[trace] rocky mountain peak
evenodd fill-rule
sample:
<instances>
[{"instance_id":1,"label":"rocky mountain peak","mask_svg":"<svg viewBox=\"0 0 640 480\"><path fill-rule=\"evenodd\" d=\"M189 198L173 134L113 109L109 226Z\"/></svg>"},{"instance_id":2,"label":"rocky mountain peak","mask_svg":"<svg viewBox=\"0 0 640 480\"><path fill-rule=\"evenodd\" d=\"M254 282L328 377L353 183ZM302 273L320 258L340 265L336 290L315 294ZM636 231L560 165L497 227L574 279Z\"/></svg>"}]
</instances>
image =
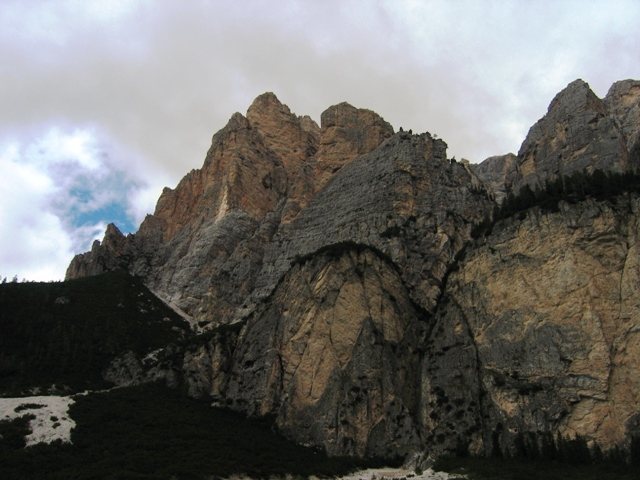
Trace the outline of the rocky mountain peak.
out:
<instances>
[{"instance_id":1,"label":"rocky mountain peak","mask_svg":"<svg viewBox=\"0 0 640 480\"><path fill-rule=\"evenodd\" d=\"M570 83L556 95L549 105L547 115L564 116L575 114L584 109L590 109L603 112L607 109L602 102L591 89L588 83L581 79L577 79Z\"/></svg>"},{"instance_id":2,"label":"rocky mountain peak","mask_svg":"<svg viewBox=\"0 0 640 480\"><path fill-rule=\"evenodd\" d=\"M337 171L356 157L371 152L394 133L393 127L380 116L371 110L357 108L345 102L327 108L321 115L321 128L319 149L317 155L316 174L316 191L320 190L332 176Z\"/></svg>"},{"instance_id":3,"label":"rocky mountain peak","mask_svg":"<svg viewBox=\"0 0 640 480\"><path fill-rule=\"evenodd\" d=\"M284 107L289 110L287 106L283 104L277 97L276 94L270 91L267 91L257 96L249 107L247 112L257 109L273 106L280 108Z\"/></svg>"},{"instance_id":4,"label":"rocky mountain peak","mask_svg":"<svg viewBox=\"0 0 640 480\"><path fill-rule=\"evenodd\" d=\"M123 235L119 228L113 223L109 223L107 226L105 233L105 237L112 238L118 238L123 237Z\"/></svg>"},{"instance_id":5,"label":"rocky mountain peak","mask_svg":"<svg viewBox=\"0 0 640 480\"><path fill-rule=\"evenodd\" d=\"M326 109L321 115L321 129L324 130L334 127L339 128L379 128L381 132L386 132L390 135L393 134L393 127L379 115L371 110L357 108L346 102L342 102Z\"/></svg>"},{"instance_id":6,"label":"rocky mountain peak","mask_svg":"<svg viewBox=\"0 0 640 480\"><path fill-rule=\"evenodd\" d=\"M264 129L271 134L276 133L269 130L268 126L279 120L282 121L292 121L296 123L297 117L291 114L289 107L282 103L274 93L270 92L266 92L261 95L257 96L255 100L252 102L247 111L247 117L253 126L257 128L261 126L268 127Z\"/></svg>"},{"instance_id":7,"label":"rocky mountain peak","mask_svg":"<svg viewBox=\"0 0 640 480\"><path fill-rule=\"evenodd\" d=\"M290 177L298 175L301 163L305 162L316 152L318 139L308 121L302 122L301 118L291 112L288 106L280 102L273 92L266 92L255 99L247 111L247 118L252 127L260 132L267 147L275 153L283 163Z\"/></svg>"},{"instance_id":8,"label":"rocky mountain peak","mask_svg":"<svg viewBox=\"0 0 640 480\"><path fill-rule=\"evenodd\" d=\"M496 202L501 203L506 197L516 179L517 171L516 169L518 157L512 153L489 157L479 164L471 165L477 176L485 183L494 194Z\"/></svg>"},{"instance_id":9,"label":"rocky mountain peak","mask_svg":"<svg viewBox=\"0 0 640 480\"><path fill-rule=\"evenodd\" d=\"M316 122L308 115L304 115L299 117L300 123L303 129L313 135L319 137L320 132L320 128Z\"/></svg>"},{"instance_id":10,"label":"rocky mountain peak","mask_svg":"<svg viewBox=\"0 0 640 480\"><path fill-rule=\"evenodd\" d=\"M522 186L527 185L536 188L544 184L544 182L577 171L600 169L606 171L624 171L630 168L629 157L624 135L619 126L619 122L610 114L605 103L594 94L587 83L577 79L556 95L550 105L546 115L537 122L530 130L518 153L517 178L513 185L513 190L517 192Z\"/></svg>"},{"instance_id":11,"label":"rocky mountain peak","mask_svg":"<svg viewBox=\"0 0 640 480\"><path fill-rule=\"evenodd\" d=\"M249 127L248 119L243 115L239 112L235 112L230 118L227 124L222 131L226 132L239 129L244 129Z\"/></svg>"},{"instance_id":12,"label":"rocky mountain peak","mask_svg":"<svg viewBox=\"0 0 640 480\"><path fill-rule=\"evenodd\" d=\"M283 213L283 221L288 221L296 215L302 206L306 204L313 192L313 180L311 173L310 162L318 150L319 138L319 128L310 117L300 117L292 113L288 106L280 102L274 93L268 92L257 97L247 111L247 117L252 127L257 131L263 144L283 166L286 176L287 190L287 204Z\"/></svg>"}]
</instances>

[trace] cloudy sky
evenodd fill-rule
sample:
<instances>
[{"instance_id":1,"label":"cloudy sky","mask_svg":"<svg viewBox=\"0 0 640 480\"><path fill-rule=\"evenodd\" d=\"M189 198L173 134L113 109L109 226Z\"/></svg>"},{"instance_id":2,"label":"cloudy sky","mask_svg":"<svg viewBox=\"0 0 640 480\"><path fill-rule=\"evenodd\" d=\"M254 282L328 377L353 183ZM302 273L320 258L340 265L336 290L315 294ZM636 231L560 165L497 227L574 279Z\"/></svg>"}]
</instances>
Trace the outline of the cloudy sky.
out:
<instances>
[{"instance_id":1,"label":"cloudy sky","mask_svg":"<svg viewBox=\"0 0 640 480\"><path fill-rule=\"evenodd\" d=\"M236 110L244 113L255 96L271 90L297 114L309 114L318 121L323 109L342 101L377 111L395 127L435 133L449 143L449 155L477 162L491 155L517 151L529 127L544 114L552 96L574 79L583 77L599 96L604 96L613 81L640 77L640 1L460 1L337 1L73 0L1 0L0 11L0 276L40 280L61 279L72 254L87 250L94 238L101 238L106 223L113 221L125 232L134 232L145 214L151 212L163 186L174 186L186 172L201 165L212 135Z\"/></svg>"}]
</instances>

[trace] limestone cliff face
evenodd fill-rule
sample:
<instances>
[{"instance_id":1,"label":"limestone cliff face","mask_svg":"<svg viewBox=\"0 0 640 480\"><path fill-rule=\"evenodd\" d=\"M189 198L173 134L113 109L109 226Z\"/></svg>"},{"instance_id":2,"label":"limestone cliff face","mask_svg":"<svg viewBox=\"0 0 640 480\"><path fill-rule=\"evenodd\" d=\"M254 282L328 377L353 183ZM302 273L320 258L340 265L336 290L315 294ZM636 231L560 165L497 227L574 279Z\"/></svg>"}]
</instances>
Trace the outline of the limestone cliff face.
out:
<instances>
[{"instance_id":1,"label":"limestone cliff face","mask_svg":"<svg viewBox=\"0 0 640 480\"><path fill-rule=\"evenodd\" d=\"M90 276L125 267L128 261L127 252L127 247L128 241L117 227L111 222L107 227L102 242L95 240L90 251L76 256L72 262L74 273L74 278Z\"/></svg>"},{"instance_id":2,"label":"limestone cliff face","mask_svg":"<svg viewBox=\"0 0 640 480\"><path fill-rule=\"evenodd\" d=\"M501 203L507 196L510 191L512 191L514 183L518 180L517 165L518 157L511 153L489 157L479 164L472 165L476 174L486 185L488 189L493 192L496 203Z\"/></svg>"},{"instance_id":3,"label":"limestone cliff face","mask_svg":"<svg viewBox=\"0 0 640 480\"><path fill-rule=\"evenodd\" d=\"M493 205L486 192L465 165L447 160L445 143L426 134L418 135L398 133L383 143L377 150L357 158L341 169L291 224L282 225L267 248L262 268L256 282L255 298L264 298L297 258L309 255L327 246L349 242L370 246L388 255L398 267L414 301L427 310L432 310L441 291L442 281L449 265L468 239L471 225L481 220L491 209Z\"/></svg>"},{"instance_id":4,"label":"limestone cliff face","mask_svg":"<svg viewBox=\"0 0 640 480\"><path fill-rule=\"evenodd\" d=\"M316 191L320 191L337 171L357 156L371 152L394 133L393 128L387 122L374 112L366 109L357 109L347 103L343 102L328 109L321 115L321 122L322 128L318 155L314 173Z\"/></svg>"},{"instance_id":5,"label":"limestone cliff face","mask_svg":"<svg viewBox=\"0 0 640 480\"><path fill-rule=\"evenodd\" d=\"M234 355L226 396L234 407L252 414L274 414L279 427L290 436L303 443L322 445L332 454L391 457L404 456L420 447L416 415L419 393L415 382L419 365L415 353L415 325L427 319L412 302L395 265L378 253L365 247L339 246L296 263L283 279L268 302L249 318L241 334Z\"/></svg>"},{"instance_id":6,"label":"limestone cliff face","mask_svg":"<svg viewBox=\"0 0 640 480\"><path fill-rule=\"evenodd\" d=\"M630 169L629 157L624 135L603 101L598 98L584 81L576 80L570 84L553 99L546 115L531 128L518 153L518 173L520 178L513 184L516 192L525 184L534 187L543 186L545 180L583 170L592 171L596 169L621 172Z\"/></svg>"},{"instance_id":7,"label":"limestone cliff face","mask_svg":"<svg viewBox=\"0 0 640 480\"><path fill-rule=\"evenodd\" d=\"M614 83L604 99L600 100L583 80L576 80L563 89L552 101L545 116L532 126L517 155L510 154L491 157L473 167L476 173L493 193L497 202L501 203L509 192L517 194L525 184L534 189L543 187L546 181L581 171L592 172L597 169L619 173L640 168L640 81L626 80Z\"/></svg>"},{"instance_id":8,"label":"limestone cliff face","mask_svg":"<svg viewBox=\"0 0 640 480\"><path fill-rule=\"evenodd\" d=\"M515 453L525 445L578 435L603 448L626 445L632 435L640 435L640 384L633 374L640 368L639 309L640 256L637 249L640 215L640 198L631 193L610 201L561 204L560 212L543 214L534 208L521 217L501 221L485 239L472 241L470 233L509 191L582 169L628 170L637 164L639 94L636 81L616 83L603 102L582 82L577 80L555 98L546 116L533 126L519 153L490 158L477 167L447 159L445 143L427 134L397 133L376 113L339 103L323 113L320 127L310 118L296 116L270 92L257 98L244 116L237 114L215 135L202 169L190 172L173 191L167 188L137 233L125 237L112 225L102 241L74 259L68 270L69 279L120 267L138 275L163 298L185 310L206 332L190 345L172 346L155 360L123 358L108 373L116 384L162 378L173 385L184 384L191 395L204 397L247 414L272 416L281 430L299 442L321 446L332 454L395 457L417 452L433 455L465 449L477 454Z\"/></svg>"},{"instance_id":9,"label":"limestone cliff face","mask_svg":"<svg viewBox=\"0 0 640 480\"><path fill-rule=\"evenodd\" d=\"M630 157L630 161L637 165L640 164L640 81L634 80L623 80L613 84L609 90L604 100L606 106L618 124L624 135L626 140L626 144Z\"/></svg>"},{"instance_id":10,"label":"limestone cliff face","mask_svg":"<svg viewBox=\"0 0 640 480\"><path fill-rule=\"evenodd\" d=\"M640 367L639 331L640 319L640 256L637 248L640 231L640 198L636 195L623 195L612 203L588 201L571 206L565 204L559 213L544 214L531 210L523 221L510 219L498 225L492 234L468 252L458 271L451 275L429 344L431 354L423 378L434 401L444 398L453 407L450 412L439 412L430 424L448 447L457 439L445 426L451 422L456 432L468 432L471 449L490 451L495 448L514 454L519 441L538 442L560 435L571 438L578 435L604 449L623 444L637 431L640 385L636 373Z\"/></svg>"},{"instance_id":11,"label":"limestone cliff face","mask_svg":"<svg viewBox=\"0 0 640 480\"><path fill-rule=\"evenodd\" d=\"M431 456L465 450L475 454L519 454L522 449L541 449L558 439L580 437L604 450L617 446L627 448L631 437L640 435L640 383L636 374L640 366L640 297L636 294L640 285L640 195L624 194L611 201L562 204L559 213L542 213L534 208L521 220L512 217L495 225L492 234L471 244L448 275L445 289L432 314L414 301L402 271L388 255L372 247L353 243L336 244L296 260L271 293L242 323L214 330L206 343L187 347L186 352L171 352L178 363L160 369L154 364L147 373L148 379L169 378L177 371L193 396L208 395L221 404L252 415L273 415L279 428L298 442L322 446L332 454L395 457L421 451Z\"/></svg>"}]
</instances>

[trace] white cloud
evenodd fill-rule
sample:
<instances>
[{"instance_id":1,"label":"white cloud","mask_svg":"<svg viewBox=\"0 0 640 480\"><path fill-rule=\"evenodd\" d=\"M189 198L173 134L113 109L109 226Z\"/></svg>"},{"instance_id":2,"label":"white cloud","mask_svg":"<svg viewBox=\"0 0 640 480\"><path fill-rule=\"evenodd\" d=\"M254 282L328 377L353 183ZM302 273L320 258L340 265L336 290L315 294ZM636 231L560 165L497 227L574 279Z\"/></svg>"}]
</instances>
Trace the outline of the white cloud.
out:
<instances>
[{"instance_id":1,"label":"white cloud","mask_svg":"<svg viewBox=\"0 0 640 480\"><path fill-rule=\"evenodd\" d=\"M50 178L33 165L20 164L17 160L18 149L14 146L0 154L0 170L10 181L0 182L0 219L0 275L10 278L14 275L31 280L47 280L60 278L72 256L72 244L59 218L48 210L48 197L56 190Z\"/></svg>"},{"instance_id":2,"label":"white cloud","mask_svg":"<svg viewBox=\"0 0 640 480\"><path fill-rule=\"evenodd\" d=\"M102 149L97 134L90 130L76 129L66 132L58 128L52 128L26 145L15 143L5 145L0 156L0 170L10 181L0 183L0 195L4 200L0 205L0 274L11 278L15 273L30 280L61 279L73 255L88 249L94 240L102 237L108 221L122 220L122 218L103 218L107 215L127 215L132 208L131 201L141 204L137 188L149 188L142 182L130 177L118 167L120 162L110 160L110 156Z\"/></svg>"}]
</instances>

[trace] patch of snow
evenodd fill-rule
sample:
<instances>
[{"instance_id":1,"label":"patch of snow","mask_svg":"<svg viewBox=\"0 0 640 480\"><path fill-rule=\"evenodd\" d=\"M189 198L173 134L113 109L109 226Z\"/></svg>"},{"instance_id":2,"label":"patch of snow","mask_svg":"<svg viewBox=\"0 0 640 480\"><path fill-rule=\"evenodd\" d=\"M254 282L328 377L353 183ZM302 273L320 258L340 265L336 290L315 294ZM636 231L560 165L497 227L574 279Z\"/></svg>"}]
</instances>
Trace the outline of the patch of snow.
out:
<instances>
[{"instance_id":1,"label":"patch of snow","mask_svg":"<svg viewBox=\"0 0 640 480\"><path fill-rule=\"evenodd\" d=\"M67 443L71 443L71 431L76 425L67 412L74 401L70 396L33 396L31 397L9 398L0 398L0 420L11 420L28 415L36 416L30 422L31 433L25 437L26 445L30 446L40 443L51 443L57 440ZM37 407L18 408L21 406L30 404L37 405ZM17 407L19 411L15 412Z\"/></svg>"},{"instance_id":2,"label":"patch of snow","mask_svg":"<svg viewBox=\"0 0 640 480\"><path fill-rule=\"evenodd\" d=\"M148 353L142 358L142 362L144 365L156 363L158 360L158 354L164 350L164 346Z\"/></svg>"},{"instance_id":3,"label":"patch of snow","mask_svg":"<svg viewBox=\"0 0 640 480\"><path fill-rule=\"evenodd\" d=\"M446 480L463 479L467 477L443 472L434 472L431 468L423 470L419 475L415 471L401 468L374 468L354 472L342 477L337 477L341 480L406 480Z\"/></svg>"}]
</instances>

